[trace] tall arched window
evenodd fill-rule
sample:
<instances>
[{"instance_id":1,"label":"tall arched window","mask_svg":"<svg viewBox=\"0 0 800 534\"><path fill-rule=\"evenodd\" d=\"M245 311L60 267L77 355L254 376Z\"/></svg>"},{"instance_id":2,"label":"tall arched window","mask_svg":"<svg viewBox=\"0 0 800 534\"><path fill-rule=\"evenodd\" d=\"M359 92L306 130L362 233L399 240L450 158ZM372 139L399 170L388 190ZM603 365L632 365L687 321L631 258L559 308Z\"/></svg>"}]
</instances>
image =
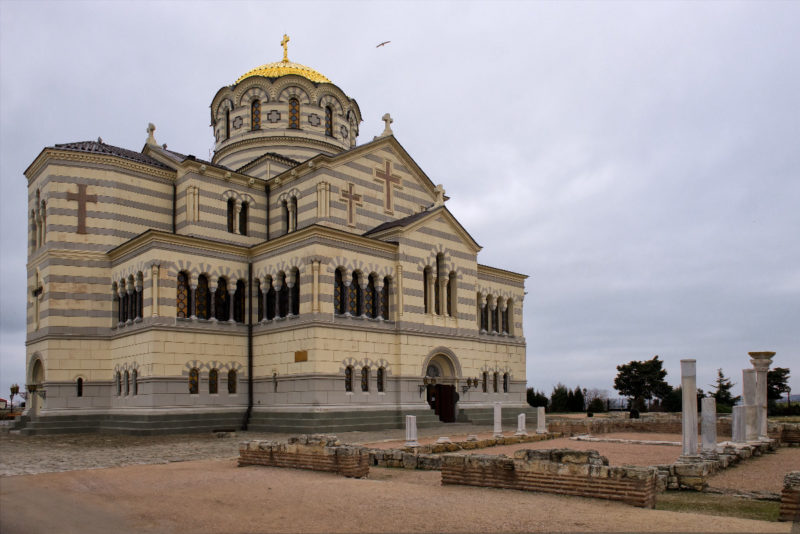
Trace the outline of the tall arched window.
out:
<instances>
[{"instance_id":1,"label":"tall arched window","mask_svg":"<svg viewBox=\"0 0 800 534\"><path fill-rule=\"evenodd\" d=\"M391 280L389 277L384 277L384 282L382 290L381 308L381 314L384 320L390 320L390 305L389 301Z\"/></svg>"},{"instance_id":2,"label":"tall arched window","mask_svg":"<svg viewBox=\"0 0 800 534\"><path fill-rule=\"evenodd\" d=\"M277 294L278 302L278 311L279 317L285 317L288 315L289 305L289 289L286 280L286 275L282 272L278 272L278 279L280 282L280 289Z\"/></svg>"},{"instance_id":3,"label":"tall arched window","mask_svg":"<svg viewBox=\"0 0 800 534\"><path fill-rule=\"evenodd\" d=\"M215 367L209 371L209 381L208 386L209 390L209 394L218 394L218 371Z\"/></svg>"},{"instance_id":4,"label":"tall arched window","mask_svg":"<svg viewBox=\"0 0 800 534\"><path fill-rule=\"evenodd\" d=\"M488 313L488 302L481 303L481 296L479 292L477 298L479 303L480 323L480 330L483 332L487 332L489 328L488 323L489 316Z\"/></svg>"},{"instance_id":5,"label":"tall arched window","mask_svg":"<svg viewBox=\"0 0 800 534\"><path fill-rule=\"evenodd\" d=\"M230 234L234 232L235 203L235 199L230 197L227 201L227 230Z\"/></svg>"},{"instance_id":6,"label":"tall arched window","mask_svg":"<svg viewBox=\"0 0 800 534\"><path fill-rule=\"evenodd\" d=\"M297 217L298 213L297 198L293 196L289 200L289 231L293 231L297 230Z\"/></svg>"},{"instance_id":7,"label":"tall arched window","mask_svg":"<svg viewBox=\"0 0 800 534\"><path fill-rule=\"evenodd\" d=\"M228 371L227 382L228 394L235 394L237 391L237 374L236 370L232 369Z\"/></svg>"},{"instance_id":8,"label":"tall arched window","mask_svg":"<svg viewBox=\"0 0 800 534\"><path fill-rule=\"evenodd\" d=\"M266 306L265 315L267 320L272 320L275 318L275 314L276 292L274 288L273 283L271 278L267 278L267 285Z\"/></svg>"},{"instance_id":9,"label":"tall arched window","mask_svg":"<svg viewBox=\"0 0 800 534\"><path fill-rule=\"evenodd\" d=\"M143 296L144 292L143 272L138 272L137 275L135 287L137 304L136 305L136 314L135 318L141 320L143 317L143 308L144 300Z\"/></svg>"},{"instance_id":10,"label":"tall arched window","mask_svg":"<svg viewBox=\"0 0 800 534\"><path fill-rule=\"evenodd\" d=\"M342 315L346 312L346 289L344 283L344 274L342 268L337 268L335 272L334 304L335 309L335 313Z\"/></svg>"},{"instance_id":11,"label":"tall arched window","mask_svg":"<svg viewBox=\"0 0 800 534\"><path fill-rule=\"evenodd\" d=\"M261 107L259 99L255 99L251 104L251 130L259 130L261 126Z\"/></svg>"},{"instance_id":12,"label":"tall arched window","mask_svg":"<svg viewBox=\"0 0 800 534\"><path fill-rule=\"evenodd\" d=\"M195 314L198 319L210 319L210 295L207 276L201 274L198 278L198 283L196 291L196 307Z\"/></svg>"},{"instance_id":13,"label":"tall arched window","mask_svg":"<svg viewBox=\"0 0 800 534\"><path fill-rule=\"evenodd\" d=\"M442 253L438 253L436 257L436 266L434 282L434 307L436 315L441 315L443 310L441 308L441 284L443 273L443 267L444 257Z\"/></svg>"},{"instance_id":14,"label":"tall arched window","mask_svg":"<svg viewBox=\"0 0 800 534\"><path fill-rule=\"evenodd\" d=\"M132 372L131 378L132 382L132 395L136 396L137 394L138 396L138 372L135 368Z\"/></svg>"},{"instance_id":15,"label":"tall arched window","mask_svg":"<svg viewBox=\"0 0 800 534\"><path fill-rule=\"evenodd\" d=\"M239 215L239 231L241 235L248 235L248 221L249 203L243 201Z\"/></svg>"},{"instance_id":16,"label":"tall arched window","mask_svg":"<svg viewBox=\"0 0 800 534\"><path fill-rule=\"evenodd\" d=\"M293 279L294 281L293 286L291 289L291 298L290 313L293 315L299 315L300 299L300 278L299 269L295 268L293 270Z\"/></svg>"},{"instance_id":17,"label":"tall arched window","mask_svg":"<svg viewBox=\"0 0 800 534\"><path fill-rule=\"evenodd\" d=\"M333 138L333 111L331 106L325 106L325 135Z\"/></svg>"},{"instance_id":18,"label":"tall arched window","mask_svg":"<svg viewBox=\"0 0 800 534\"><path fill-rule=\"evenodd\" d=\"M192 368L189 373L189 380L188 384L189 388L189 394L199 394L199 370L196 368Z\"/></svg>"},{"instance_id":19,"label":"tall arched window","mask_svg":"<svg viewBox=\"0 0 800 534\"><path fill-rule=\"evenodd\" d=\"M494 373L493 374L493 390L496 394L498 391L498 373L496 372Z\"/></svg>"},{"instance_id":20,"label":"tall arched window","mask_svg":"<svg viewBox=\"0 0 800 534\"><path fill-rule=\"evenodd\" d=\"M122 376L120 372L118 371L115 376L115 383L117 397L121 395L122 387Z\"/></svg>"},{"instance_id":21,"label":"tall arched window","mask_svg":"<svg viewBox=\"0 0 800 534\"><path fill-rule=\"evenodd\" d=\"M238 280L236 283L236 291L234 295L234 320L239 323L245 323L245 284L243 280Z\"/></svg>"},{"instance_id":22,"label":"tall arched window","mask_svg":"<svg viewBox=\"0 0 800 534\"><path fill-rule=\"evenodd\" d=\"M287 234L290 230L290 224L289 205L289 201L285 200L281 202L282 219L284 223L283 227Z\"/></svg>"},{"instance_id":23,"label":"tall arched window","mask_svg":"<svg viewBox=\"0 0 800 534\"><path fill-rule=\"evenodd\" d=\"M121 300L122 311L121 316L121 322L124 323L130 318L129 310L130 312L130 296L127 290L127 283L125 279L121 279L120 284L121 290L123 294Z\"/></svg>"},{"instance_id":24,"label":"tall arched window","mask_svg":"<svg viewBox=\"0 0 800 534\"><path fill-rule=\"evenodd\" d=\"M79 377L76 381L76 393L77 397L82 397L83 395L83 378Z\"/></svg>"},{"instance_id":25,"label":"tall arched window","mask_svg":"<svg viewBox=\"0 0 800 534\"><path fill-rule=\"evenodd\" d=\"M504 373L503 376L503 391L504 393L508 393L509 389L509 377L508 373Z\"/></svg>"},{"instance_id":26,"label":"tall arched window","mask_svg":"<svg viewBox=\"0 0 800 534\"><path fill-rule=\"evenodd\" d=\"M215 318L219 321L227 321L230 319L229 312L229 297L227 287L227 281L224 277L220 277L218 280L214 298L215 299L214 306L214 310Z\"/></svg>"},{"instance_id":27,"label":"tall arched window","mask_svg":"<svg viewBox=\"0 0 800 534\"><path fill-rule=\"evenodd\" d=\"M352 282L350 287L349 296L348 308L353 316L361 316L363 312L361 304L362 289L360 284L361 276L360 272L354 272L352 276Z\"/></svg>"},{"instance_id":28,"label":"tall arched window","mask_svg":"<svg viewBox=\"0 0 800 534\"><path fill-rule=\"evenodd\" d=\"M378 392L385 392L385 367L379 367L377 371L377 388Z\"/></svg>"},{"instance_id":29,"label":"tall arched window","mask_svg":"<svg viewBox=\"0 0 800 534\"><path fill-rule=\"evenodd\" d=\"M426 266L423 272L423 291L424 309L424 313L426 314L430 313L430 308L429 303L430 297L429 293L430 293L429 287L431 279L431 268Z\"/></svg>"},{"instance_id":30,"label":"tall arched window","mask_svg":"<svg viewBox=\"0 0 800 534\"><path fill-rule=\"evenodd\" d=\"M264 319L264 296L262 288L260 279L256 279L257 295L257 321L261 322L260 321Z\"/></svg>"},{"instance_id":31,"label":"tall arched window","mask_svg":"<svg viewBox=\"0 0 800 534\"><path fill-rule=\"evenodd\" d=\"M345 392L352 392L353 388L353 366L347 366L345 370Z\"/></svg>"},{"instance_id":32,"label":"tall arched window","mask_svg":"<svg viewBox=\"0 0 800 534\"><path fill-rule=\"evenodd\" d=\"M178 274L177 281L176 308L176 315L180 318L187 318L190 316L189 305L189 276L184 270Z\"/></svg>"},{"instance_id":33,"label":"tall arched window","mask_svg":"<svg viewBox=\"0 0 800 534\"><path fill-rule=\"evenodd\" d=\"M509 329L508 325L509 321L509 303L507 302L504 310L502 310L502 327L501 329L503 333L507 334L509 333Z\"/></svg>"},{"instance_id":34,"label":"tall arched window","mask_svg":"<svg viewBox=\"0 0 800 534\"><path fill-rule=\"evenodd\" d=\"M126 370L124 374L124 392L126 396L128 396L130 392L130 376L129 371Z\"/></svg>"},{"instance_id":35,"label":"tall arched window","mask_svg":"<svg viewBox=\"0 0 800 534\"><path fill-rule=\"evenodd\" d=\"M300 105L299 100L295 98L291 98L289 101L289 128L296 129L300 129Z\"/></svg>"},{"instance_id":36,"label":"tall arched window","mask_svg":"<svg viewBox=\"0 0 800 534\"><path fill-rule=\"evenodd\" d=\"M485 393L489 392L488 391L488 373L484 371L482 374L482 391Z\"/></svg>"},{"instance_id":37,"label":"tall arched window","mask_svg":"<svg viewBox=\"0 0 800 534\"><path fill-rule=\"evenodd\" d=\"M230 110L226 110L225 113L225 138L226 140L230 138Z\"/></svg>"},{"instance_id":38,"label":"tall arched window","mask_svg":"<svg viewBox=\"0 0 800 534\"><path fill-rule=\"evenodd\" d=\"M378 310L377 309L378 301L375 284L375 274L370 274L368 280L366 292L364 296L365 304L365 312L368 318L376 318Z\"/></svg>"},{"instance_id":39,"label":"tall arched window","mask_svg":"<svg viewBox=\"0 0 800 534\"><path fill-rule=\"evenodd\" d=\"M492 312L492 331L498 333L499 329L500 307L498 302Z\"/></svg>"},{"instance_id":40,"label":"tall arched window","mask_svg":"<svg viewBox=\"0 0 800 534\"><path fill-rule=\"evenodd\" d=\"M361 371L361 388L362 392L369 392L369 375L370 371L369 367L363 367Z\"/></svg>"}]
</instances>

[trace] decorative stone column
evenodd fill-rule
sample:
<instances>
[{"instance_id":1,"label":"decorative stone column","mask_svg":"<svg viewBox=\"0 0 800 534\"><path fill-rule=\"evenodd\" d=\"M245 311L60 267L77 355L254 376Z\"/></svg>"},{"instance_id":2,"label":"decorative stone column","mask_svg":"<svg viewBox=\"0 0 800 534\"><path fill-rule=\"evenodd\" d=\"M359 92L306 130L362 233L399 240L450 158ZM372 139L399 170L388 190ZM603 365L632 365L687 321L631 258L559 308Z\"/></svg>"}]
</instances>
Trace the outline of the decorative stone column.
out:
<instances>
[{"instance_id":1,"label":"decorative stone column","mask_svg":"<svg viewBox=\"0 0 800 534\"><path fill-rule=\"evenodd\" d=\"M319 298L320 286L319 282L320 264L320 260L312 260L312 313L317 313L320 311Z\"/></svg>"},{"instance_id":2,"label":"decorative stone column","mask_svg":"<svg viewBox=\"0 0 800 534\"><path fill-rule=\"evenodd\" d=\"M275 296L274 318L273 320L277 321L280 317L280 304L281 296L280 294L283 283L284 283L277 274L273 281Z\"/></svg>"},{"instance_id":3,"label":"decorative stone column","mask_svg":"<svg viewBox=\"0 0 800 534\"><path fill-rule=\"evenodd\" d=\"M479 318L478 316L479 332L482 333L487 333L489 324L488 321L487 296L481 292L479 303ZM483 317L485 308L486 310L487 322L485 330L483 323Z\"/></svg>"},{"instance_id":4,"label":"decorative stone column","mask_svg":"<svg viewBox=\"0 0 800 534\"><path fill-rule=\"evenodd\" d=\"M743 369L743 402L745 409L745 441L756 441L758 437L758 412L756 404L756 371L753 369Z\"/></svg>"},{"instance_id":5,"label":"decorative stone column","mask_svg":"<svg viewBox=\"0 0 800 534\"><path fill-rule=\"evenodd\" d=\"M545 407L537 407L537 429L536 434L547 434L546 419L546 414Z\"/></svg>"},{"instance_id":6,"label":"decorative stone column","mask_svg":"<svg viewBox=\"0 0 800 534\"><path fill-rule=\"evenodd\" d=\"M293 310L293 303L292 290L294 286L298 281L294 279L293 271L290 271L288 275L286 275L286 285L288 289L287 294L287 317L290 317L294 315Z\"/></svg>"},{"instance_id":7,"label":"decorative stone column","mask_svg":"<svg viewBox=\"0 0 800 534\"><path fill-rule=\"evenodd\" d=\"M344 300L344 315L347 317L353 316L350 309L350 296L351 288L353 281L353 272L345 269L343 273L343 277L344 293L342 297Z\"/></svg>"},{"instance_id":8,"label":"decorative stone column","mask_svg":"<svg viewBox=\"0 0 800 534\"><path fill-rule=\"evenodd\" d=\"M494 402L494 437L502 437L502 411L500 402Z\"/></svg>"},{"instance_id":9,"label":"decorative stone column","mask_svg":"<svg viewBox=\"0 0 800 534\"><path fill-rule=\"evenodd\" d=\"M696 372L696 360L692 359L684 359L680 361L681 367L682 409L682 451L681 460L695 461L698 457L697 415Z\"/></svg>"},{"instance_id":10,"label":"decorative stone column","mask_svg":"<svg viewBox=\"0 0 800 534\"><path fill-rule=\"evenodd\" d=\"M127 314L128 318L125 323L129 325L132 324L135 316L135 296L134 298L135 290L133 284L129 281L126 285L126 291L128 298L128 303Z\"/></svg>"},{"instance_id":11,"label":"decorative stone column","mask_svg":"<svg viewBox=\"0 0 800 534\"><path fill-rule=\"evenodd\" d=\"M518 415L518 423L517 430L514 436L527 436L526 425L526 414L522 413Z\"/></svg>"},{"instance_id":12,"label":"decorative stone column","mask_svg":"<svg viewBox=\"0 0 800 534\"><path fill-rule=\"evenodd\" d=\"M263 313L261 322L264 323L267 321L268 299L268 295L272 282L271 278L265 276L261 284L263 304L262 305Z\"/></svg>"},{"instance_id":13,"label":"decorative stone column","mask_svg":"<svg viewBox=\"0 0 800 534\"><path fill-rule=\"evenodd\" d=\"M134 322L141 322L143 319L143 281L137 278L134 282Z\"/></svg>"},{"instance_id":14,"label":"decorative stone column","mask_svg":"<svg viewBox=\"0 0 800 534\"><path fill-rule=\"evenodd\" d=\"M219 289L215 286L209 286L208 291L209 289L209 315L208 319L212 321L216 321L216 297L215 299L217 289Z\"/></svg>"},{"instance_id":15,"label":"decorative stone column","mask_svg":"<svg viewBox=\"0 0 800 534\"><path fill-rule=\"evenodd\" d=\"M361 289L359 297L359 306L361 309L361 313L360 318L367 319L366 300L366 294L368 286L369 277L362 273L359 279L359 285Z\"/></svg>"},{"instance_id":16,"label":"decorative stone column","mask_svg":"<svg viewBox=\"0 0 800 534\"><path fill-rule=\"evenodd\" d=\"M152 277L151 292L152 301L151 308L151 317L158 317L159 307L159 287L160 265L152 265L151 270Z\"/></svg>"},{"instance_id":17,"label":"decorative stone column","mask_svg":"<svg viewBox=\"0 0 800 534\"><path fill-rule=\"evenodd\" d=\"M236 290L235 284L233 284L233 287L228 287L227 292L228 290L229 296L229 316L228 323L235 323L234 312L234 298Z\"/></svg>"},{"instance_id":18,"label":"decorative stone column","mask_svg":"<svg viewBox=\"0 0 800 534\"><path fill-rule=\"evenodd\" d=\"M717 444L717 428L716 405L716 399L713 397L704 397L701 401L701 413L702 457L711 459L717 456L716 446Z\"/></svg>"},{"instance_id":19,"label":"decorative stone column","mask_svg":"<svg viewBox=\"0 0 800 534\"><path fill-rule=\"evenodd\" d=\"M190 303L191 312L190 319L193 320L197 320L196 311L197 313L197 300L196 298L197 282L193 280L190 285L191 288L190 295L191 302Z\"/></svg>"},{"instance_id":20,"label":"decorative stone column","mask_svg":"<svg viewBox=\"0 0 800 534\"><path fill-rule=\"evenodd\" d=\"M379 276L377 280L377 284L375 286L376 292L375 296L377 315L376 313L376 318L380 321L386 320L383 314L383 307L384 301L383 294L384 282L384 278Z\"/></svg>"},{"instance_id":21,"label":"decorative stone column","mask_svg":"<svg viewBox=\"0 0 800 534\"><path fill-rule=\"evenodd\" d=\"M745 406L741 405L737 405L732 408L732 441L735 443L745 443L746 439L745 414Z\"/></svg>"},{"instance_id":22,"label":"decorative stone column","mask_svg":"<svg viewBox=\"0 0 800 534\"><path fill-rule=\"evenodd\" d=\"M767 376L771 361L776 352L749 352L752 364L756 373L756 394L757 418L758 440L769 441L768 432L767 407Z\"/></svg>"},{"instance_id":23,"label":"decorative stone column","mask_svg":"<svg viewBox=\"0 0 800 534\"><path fill-rule=\"evenodd\" d=\"M407 415L405 423L406 423L406 441L405 446L410 447L416 447L420 446L418 439L416 419L416 416L411 415Z\"/></svg>"}]
</instances>

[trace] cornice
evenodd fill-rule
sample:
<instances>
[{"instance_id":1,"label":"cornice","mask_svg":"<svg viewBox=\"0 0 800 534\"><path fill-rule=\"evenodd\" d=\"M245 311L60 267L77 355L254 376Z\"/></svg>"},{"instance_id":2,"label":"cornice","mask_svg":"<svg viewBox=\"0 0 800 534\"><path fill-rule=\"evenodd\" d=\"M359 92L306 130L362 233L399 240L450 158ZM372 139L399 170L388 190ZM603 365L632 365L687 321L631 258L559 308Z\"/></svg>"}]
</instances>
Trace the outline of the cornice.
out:
<instances>
[{"instance_id":1,"label":"cornice","mask_svg":"<svg viewBox=\"0 0 800 534\"><path fill-rule=\"evenodd\" d=\"M316 139L299 136L278 135L278 136L262 135L245 139L239 140L226 145L215 151L212 162L216 164L221 159L233 151L252 145L262 145L265 140L290 143L297 146L301 146L305 143L314 147L318 147L323 148L335 153L339 153L345 150L342 146ZM263 146L268 149L268 144ZM270 132L265 129L264 132Z\"/></svg>"},{"instance_id":2,"label":"cornice","mask_svg":"<svg viewBox=\"0 0 800 534\"><path fill-rule=\"evenodd\" d=\"M482 274L488 277L493 277L518 282L524 282L524 280L528 278L528 275L518 273L502 269L481 264L477 264L477 268L479 279Z\"/></svg>"},{"instance_id":3,"label":"cornice","mask_svg":"<svg viewBox=\"0 0 800 534\"><path fill-rule=\"evenodd\" d=\"M160 169L113 155L68 151L49 147L44 149L29 167L25 170L24 174L30 183L34 180L45 166L52 160L59 160L71 162L88 163L109 165L142 173L170 181L174 180L176 175L175 171L164 169Z\"/></svg>"}]
</instances>

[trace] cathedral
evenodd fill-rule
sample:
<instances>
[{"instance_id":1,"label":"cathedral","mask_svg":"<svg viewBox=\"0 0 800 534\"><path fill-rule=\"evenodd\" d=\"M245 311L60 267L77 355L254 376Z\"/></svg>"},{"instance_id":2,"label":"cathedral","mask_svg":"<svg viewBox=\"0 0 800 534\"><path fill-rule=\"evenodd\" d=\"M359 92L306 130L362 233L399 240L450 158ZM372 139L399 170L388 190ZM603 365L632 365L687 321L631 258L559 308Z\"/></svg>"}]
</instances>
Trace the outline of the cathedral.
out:
<instances>
[{"instance_id":1,"label":"cathedral","mask_svg":"<svg viewBox=\"0 0 800 534\"><path fill-rule=\"evenodd\" d=\"M136 433L187 432L227 429L306 432L400 428L406 415L416 415L420 427L450 421L489 423L494 403L501 402L506 422L526 411L526 348L522 326L525 275L478 263L479 244L449 211L443 186L434 184L392 133L389 114L382 133L363 145L356 142L362 120L358 103L318 71L289 60L285 35L282 60L254 68L215 94L209 107L215 145L210 162L160 146L151 123L141 152L92 140L45 147L24 173L28 182L28 282L26 357L27 410L20 423L23 433L112 431Z\"/></svg>"}]
</instances>

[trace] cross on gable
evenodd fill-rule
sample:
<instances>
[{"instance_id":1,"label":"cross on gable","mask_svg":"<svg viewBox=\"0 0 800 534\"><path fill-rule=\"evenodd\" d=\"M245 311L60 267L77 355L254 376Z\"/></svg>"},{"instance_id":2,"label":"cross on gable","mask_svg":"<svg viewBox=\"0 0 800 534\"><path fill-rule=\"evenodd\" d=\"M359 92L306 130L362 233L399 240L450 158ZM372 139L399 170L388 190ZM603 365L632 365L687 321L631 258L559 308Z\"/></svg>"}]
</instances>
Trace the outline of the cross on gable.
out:
<instances>
[{"instance_id":1,"label":"cross on gable","mask_svg":"<svg viewBox=\"0 0 800 534\"><path fill-rule=\"evenodd\" d=\"M384 169L378 168L374 168L375 180L384 182L385 191L384 206L385 213L393 213L393 204L392 191L393 186L402 189L400 177L392 174L392 162L388 159L384 161Z\"/></svg>"},{"instance_id":2,"label":"cross on gable","mask_svg":"<svg viewBox=\"0 0 800 534\"><path fill-rule=\"evenodd\" d=\"M342 200L346 200L348 204L348 226L355 226L355 205L364 205L361 201L362 197L354 192L354 187L353 183L348 183L348 190L342 190L340 192Z\"/></svg>"},{"instance_id":3,"label":"cross on gable","mask_svg":"<svg viewBox=\"0 0 800 534\"><path fill-rule=\"evenodd\" d=\"M86 234L86 203L88 202L97 203L97 195L86 195L87 185L85 184L77 184L78 189L77 193L68 192L66 198L70 201L78 201L78 215L77 234Z\"/></svg>"}]
</instances>

